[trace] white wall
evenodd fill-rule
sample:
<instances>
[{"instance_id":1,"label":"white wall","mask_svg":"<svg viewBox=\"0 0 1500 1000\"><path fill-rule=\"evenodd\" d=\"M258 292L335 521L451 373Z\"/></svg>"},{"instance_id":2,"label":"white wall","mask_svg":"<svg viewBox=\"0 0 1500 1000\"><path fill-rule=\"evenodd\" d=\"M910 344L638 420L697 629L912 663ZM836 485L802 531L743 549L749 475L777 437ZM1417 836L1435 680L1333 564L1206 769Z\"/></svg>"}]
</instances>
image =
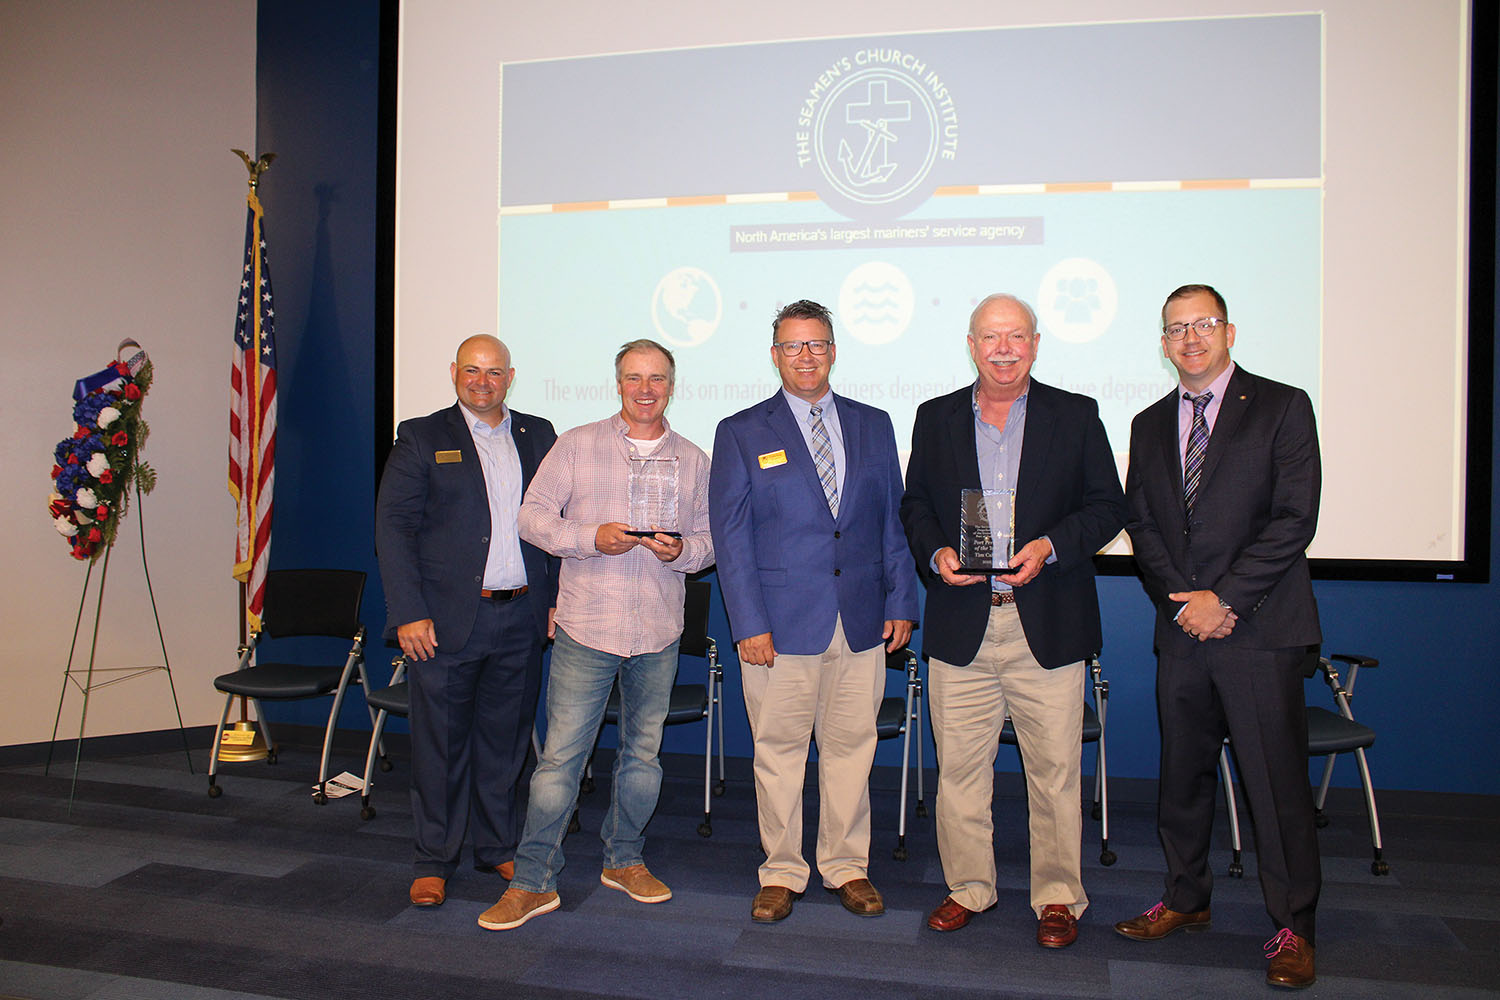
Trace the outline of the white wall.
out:
<instances>
[{"instance_id":1,"label":"white wall","mask_svg":"<svg viewBox=\"0 0 1500 1000\"><path fill-rule=\"evenodd\" d=\"M156 382L142 410L153 431L143 456L159 471L160 485L143 505L153 584L186 724L213 722L219 701L210 679L232 668L237 637L237 586L230 577L235 511L226 489L228 380L234 302L243 247L245 169L229 149L255 146L255 0L160 0L49 2L2 1L0 7L0 397L0 528L3 532L0 589L0 746L49 740L85 570L51 526L46 510L52 445L72 431L70 390L75 379L103 367L126 335L143 343L156 365ZM99 666L161 662L144 585L136 512L132 510L110 563ZM164 673L158 672L94 692L90 702L87 735L148 731L177 725ZM74 690L64 707L61 734L77 734L82 699Z\"/></svg>"}]
</instances>

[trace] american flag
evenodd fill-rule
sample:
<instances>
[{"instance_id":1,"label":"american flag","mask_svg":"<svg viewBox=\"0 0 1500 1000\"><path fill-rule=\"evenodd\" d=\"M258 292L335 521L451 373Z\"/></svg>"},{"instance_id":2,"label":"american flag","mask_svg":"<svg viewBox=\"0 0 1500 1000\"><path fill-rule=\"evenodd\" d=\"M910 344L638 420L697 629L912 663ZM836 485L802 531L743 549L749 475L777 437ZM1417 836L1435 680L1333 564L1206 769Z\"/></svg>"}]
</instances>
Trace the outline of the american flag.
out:
<instances>
[{"instance_id":1,"label":"american flag","mask_svg":"<svg viewBox=\"0 0 1500 1000\"><path fill-rule=\"evenodd\" d=\"M251 630L260 627L271 538L276 419L276 364L271 277L266 252L262 207L253 189L249 192L244 267L239 293L232 362L228 487L237 504L237 536L233 577L246 584L246 619Z\"/></svg>"}]
</instances>

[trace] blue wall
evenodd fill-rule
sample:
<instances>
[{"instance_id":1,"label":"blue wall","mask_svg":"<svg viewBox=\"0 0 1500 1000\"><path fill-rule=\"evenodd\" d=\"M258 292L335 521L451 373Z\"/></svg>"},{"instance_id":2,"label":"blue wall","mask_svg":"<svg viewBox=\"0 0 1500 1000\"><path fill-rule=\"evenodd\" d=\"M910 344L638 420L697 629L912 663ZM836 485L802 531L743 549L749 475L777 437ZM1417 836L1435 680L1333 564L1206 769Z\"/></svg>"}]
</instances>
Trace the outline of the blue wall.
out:
<instances>
[{"instance_id":1,"label":"blue wall","mask_svg":"<svg viewBox=\"0 0 1500 1000\"><path fill-rule=\"evenodd\" d=\"M274 566L340 565L370 572L364 619L378 637L384 612L372 544L375 433L375 349L379 4L322 5L290 0L260 0L259 16L257 149L281 156L262 182L275 284L281 369ZM1371 764L1380 787L1500 794L1500 773L1487 754L1500 709L1500 686L1492 682L1494 656L1500 647L1500 585L1321 581L1317 586L1328 650L1374 655L1383 665L1360 679L1355 712L1380 733ZM1112 775L1155 778L1158 744L1148 602L1134 579L1106 578L1099 581L1107 645L1102 658L1111 683L1110 746ZM749 737L722 605L716 598L710 627L727 652L728 750L748 756ZM699 729L668 734L667 751L702 752ZM273 718L321 726L317 707L273 709ZM377 684L386 676L389 658L376 638L368 655ZM340 718L347 727L368 726L357 697ZM1356 783L1352 762L1341 763L1336 784ZM896 764L900 747L882 746L878 763ZM1001 750L1001 768L1015 770L1013 751ZM1310 697L1327 697L1324 689L1309 687ZM1500 538L1492 507L1492 531Z\"/></svg>"}]
</instances>

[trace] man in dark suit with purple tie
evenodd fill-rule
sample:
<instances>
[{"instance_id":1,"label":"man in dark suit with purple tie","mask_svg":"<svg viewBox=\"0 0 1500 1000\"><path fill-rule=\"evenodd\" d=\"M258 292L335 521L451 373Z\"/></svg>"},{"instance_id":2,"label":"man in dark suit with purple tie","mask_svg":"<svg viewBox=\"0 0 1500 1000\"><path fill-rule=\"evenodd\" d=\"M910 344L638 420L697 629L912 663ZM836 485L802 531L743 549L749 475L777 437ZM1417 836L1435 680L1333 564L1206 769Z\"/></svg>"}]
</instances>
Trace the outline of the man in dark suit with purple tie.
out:
<instances>
[{"instance_id":1,"label":"man in dark suit with purple tie","mask_svg":"<svg viewBox=\"0 0 1500 1000\"><path fill-rule=\"evenodd\" d=\"M1257 860L1266 909L1278 933L1266 944L1269 985L1298 989L1314 983L1314 929L1321 874L1307 761L1303 666L1322 638L1305 552L1315 535L1321 486L1320 456L1313 409L1305 391L1250 374L1230 361L1236 333L1221 295L1207 285L1186 285L1170 293L1163 308L1162 350L1182 380L1173 392L1137 415L1132 426L1126 489L1131 543L1145 588L1156 607L1157 698L1162 737L1158 820L1168 871L1163 899L1141 915L1116 925L1117 932L1136 940L1155 941L1177 930L1203 930L1209 926L1211 881L1208 858L1217 787L1217 759L1225 736L1230 737L1255 826Z\"/></svg>"},{"instance_id":2,"label":"man in dark suit with purple tie","mask_svg":"<svg viewBox=\"0 0 1500 1000\"><path fill-rule=\"evenodd\" d=\"M475 868L512 877L523 817L515 803L540 691L542 651L557 598L558 560L519 539L517 520L522 494L557 435L548 420L507 409L504 399L515 374L507 347L494 337L478 334L462 342L450 370L458 400L454 406L401 423L380 484L376 514L376 545L388 609L386 637L397 641L408 660L412 754L411 792L415 831L415 876L408 896L415 906L436 906L444 902L446 882L456 869L467 828L472 838Z\"/></svg>"}]
</instances>

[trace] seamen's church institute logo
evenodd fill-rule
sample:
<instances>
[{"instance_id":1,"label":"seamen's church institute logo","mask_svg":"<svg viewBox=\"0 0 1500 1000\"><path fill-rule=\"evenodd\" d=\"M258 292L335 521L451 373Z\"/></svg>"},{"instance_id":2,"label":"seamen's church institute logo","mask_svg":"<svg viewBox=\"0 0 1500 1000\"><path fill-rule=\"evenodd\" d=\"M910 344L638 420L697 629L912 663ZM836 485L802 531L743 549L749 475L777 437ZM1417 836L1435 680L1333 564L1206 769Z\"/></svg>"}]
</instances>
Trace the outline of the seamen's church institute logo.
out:
<instances>
[{"instance_id":1,"label":"seamen's church institute logo","mask_svg":"<svg viewBox=\"0 0 1500 1000\"><path fill-rule=\"evenodd\" d=\"M800 168L815 164L823 182L818 189L831 206L850 217L903 215L932 194L931 174L939 160L956 160L958 143L958 118L952 95L940 75L920 57L896 48L871 46L837 58L820 73L803 98L796 121L795 148Z\"/></svg>"}]
</instances>

